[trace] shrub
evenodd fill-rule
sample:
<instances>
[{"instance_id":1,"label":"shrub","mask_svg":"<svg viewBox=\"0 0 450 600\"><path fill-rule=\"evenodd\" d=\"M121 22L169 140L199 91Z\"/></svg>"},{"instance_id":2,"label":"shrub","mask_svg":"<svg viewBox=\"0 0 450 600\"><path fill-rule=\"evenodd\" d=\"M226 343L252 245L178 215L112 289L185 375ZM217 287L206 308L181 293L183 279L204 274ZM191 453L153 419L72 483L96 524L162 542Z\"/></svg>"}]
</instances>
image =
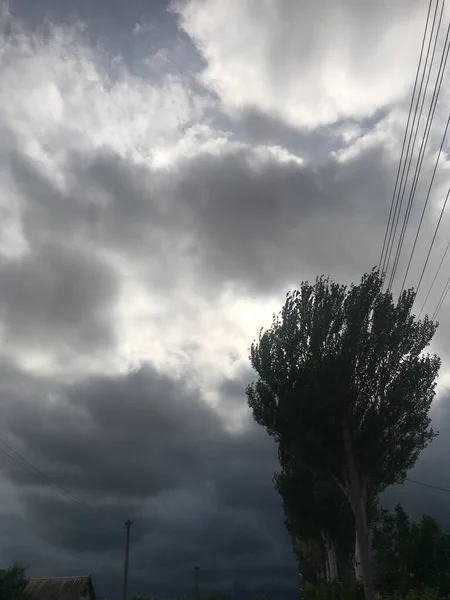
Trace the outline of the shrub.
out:
<instances>
[{"instance_id":1,"label":"shrub","mask_svg":"<svg viewBox=\"0 0 450 600\"><path fill-rule=\"evenodd\" d=\"M304 591L304 600L364 600L364 591L361 585L354 582L346 582L332 581L334 582L324 583L314 586L308 583L306 583Z\"/></svg>"}]
</instances>

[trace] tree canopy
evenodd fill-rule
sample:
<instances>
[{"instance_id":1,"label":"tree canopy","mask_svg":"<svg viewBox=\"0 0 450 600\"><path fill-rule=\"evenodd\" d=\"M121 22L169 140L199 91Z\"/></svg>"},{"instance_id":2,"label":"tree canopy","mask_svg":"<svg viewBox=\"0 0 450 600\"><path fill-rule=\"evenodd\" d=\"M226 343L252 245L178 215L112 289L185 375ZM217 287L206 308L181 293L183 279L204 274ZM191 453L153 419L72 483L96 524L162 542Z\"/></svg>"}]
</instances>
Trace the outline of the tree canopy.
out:
<instances>
[{"instance_id":1,"label":"tree canopy","mask_svg":"<svg viewBox=\"0 0 450 600\"><path fill-rule=\"evenodd\" d=\"M381 511L377 520L373 527L373 545L376 573L377 586L383 593L390 593L396 591L406 594L412 590L418 590L426 588L436 590L443 595L448 595L450 591L450 535L443 532L439 524L434 518L425 515L417 522L412 522L401 506L397 505L392 513L386 510Z\"/></svg>"},{"instance_id":2,"label":"tree canopy","mask_svg":"<svg viewBox=\"0 0 450 600\"><path fill-rule=\"evenodd\" d=\"M0 600L25 600L25 593L26 581L25 570L22 566L14 565L9 568L0 572Z\"/></svg>"},{"instance_id":3,"label":"tree canopy","mask_svg":"<svg viewBox=\"0 0 450 600\"><path fill-rule=\"evenodd\" d=\"M251 345L250 360L260 379L246 388L248 401L256 421L268 430L291 462L306 465L315 473L329 475L347 498L354 516L367 600L373 600L374 594L368 534L367 503L370 490L377 494L390 484L402 481L422 450L434 437L428 413L434 394L435 382L440 364L439 358L424 353L438 326L427 317L418 321L411 312L415 296L413 289L404 291L395 304L391 292L383 292L383 280L377 270L363 275L359 285L344 286L325 278L318 278L315 284L302 283L299 290L288 293L280 315L274 316L271 328L260 332L259 340Z\"/></svg>"}]
</instances>

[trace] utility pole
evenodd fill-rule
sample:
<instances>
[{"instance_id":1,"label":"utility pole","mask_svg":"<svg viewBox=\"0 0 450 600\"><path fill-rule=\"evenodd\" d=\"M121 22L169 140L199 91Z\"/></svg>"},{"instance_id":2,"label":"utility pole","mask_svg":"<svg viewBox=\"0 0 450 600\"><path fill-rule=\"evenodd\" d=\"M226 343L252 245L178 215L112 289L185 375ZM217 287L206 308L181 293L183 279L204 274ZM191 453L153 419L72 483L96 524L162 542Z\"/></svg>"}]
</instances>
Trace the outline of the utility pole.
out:
<instances>
[{"instance_id":1,"label":"utility pole","mask_svg":"<svg viewBox=\"0 0 450 600\"><path fill-rule=\"evenodd\" d=\"M134 523L128 518L125 524L126 530L126 542L125 557L124 572L123 589L123 593L122 600L127 600L128 575L129 557L130 536L130 532L131 526Z\"/></svg>"},{"instance_id":2,"label":"utility pole","mask_svg":"<svg viewBox=\"0 0 450 600\"><path fill-rule=\"evenodd\" d=\"M200 569L197 565L194 569L194 573L195 591L195 599L198 600L199 596L199 571Z\"/></svg>"}]
</instances>

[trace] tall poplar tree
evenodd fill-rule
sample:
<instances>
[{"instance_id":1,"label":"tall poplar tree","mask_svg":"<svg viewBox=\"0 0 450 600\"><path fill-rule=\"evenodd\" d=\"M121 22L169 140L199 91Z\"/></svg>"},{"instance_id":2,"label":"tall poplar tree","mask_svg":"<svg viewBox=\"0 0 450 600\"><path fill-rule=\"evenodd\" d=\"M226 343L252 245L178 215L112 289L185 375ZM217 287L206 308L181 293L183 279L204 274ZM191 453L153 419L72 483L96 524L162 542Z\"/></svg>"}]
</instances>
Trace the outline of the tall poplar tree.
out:
<instances>
[{"instance_id":1,"label":"tall poplar tree","mask_svg":"<svg viewBox=\"0 0 450 600\"><path fill-rule=\"evenodd\" d=\"M424 353L438 326L427 317L420 321L411 313L415 297L414 290L405 290L395 303L390 292L383 292L382 277L374 270L363 276L359 285L343 286L324 278L317 279L314 285L304 282L297 291L288 293L280 315L274 317L272 325L251 347L251 363L260 378L247 388L248 401L256 421L264 426L291 458L320 474L329 473L350 504L355 522L366 600L375 599L367 515L367 502L370 488L377 493L390 484L401 482L434 435L428 414L434 396L435 382L440 364L439 357Z\"/></svg>"}]
</instances>

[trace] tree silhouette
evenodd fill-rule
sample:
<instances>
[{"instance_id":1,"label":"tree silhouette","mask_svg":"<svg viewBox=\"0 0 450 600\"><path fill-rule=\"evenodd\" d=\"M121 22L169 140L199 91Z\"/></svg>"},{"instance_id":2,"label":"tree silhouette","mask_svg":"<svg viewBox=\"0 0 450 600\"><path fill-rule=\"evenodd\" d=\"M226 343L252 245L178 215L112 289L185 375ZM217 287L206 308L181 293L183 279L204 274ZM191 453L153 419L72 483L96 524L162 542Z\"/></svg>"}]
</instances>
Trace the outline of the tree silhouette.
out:
<instances>
[{"instance_id":1,"label":"tree silhouette","mask_svg":"<svg viewBox=\"0 0 450 600\"><path fill-rule=\"evenodd\" d=\"M426 316L421 322L411 314L414 297L413 290L404 291L395 304L390 292L382 292L383 281L378 272L374 270L364 275L359 285L343 286L324 278L318 278L313 286L304 281L298 291L289 292L279 316L274 316L272 326L251 345L250 359L260 379L247 388L248 403L257 422L266 427L290 461L305 465L318 474L329 474L350 503L355 522L366 600L373 600L374 593L367 513L368 496L371 490L377 493L390 484L402 481L422 450L434 436L428 413L434 394L435 382L440 364L439 358L422 353L433 337L437 325Z\"/></svg>"}]
</instances>

